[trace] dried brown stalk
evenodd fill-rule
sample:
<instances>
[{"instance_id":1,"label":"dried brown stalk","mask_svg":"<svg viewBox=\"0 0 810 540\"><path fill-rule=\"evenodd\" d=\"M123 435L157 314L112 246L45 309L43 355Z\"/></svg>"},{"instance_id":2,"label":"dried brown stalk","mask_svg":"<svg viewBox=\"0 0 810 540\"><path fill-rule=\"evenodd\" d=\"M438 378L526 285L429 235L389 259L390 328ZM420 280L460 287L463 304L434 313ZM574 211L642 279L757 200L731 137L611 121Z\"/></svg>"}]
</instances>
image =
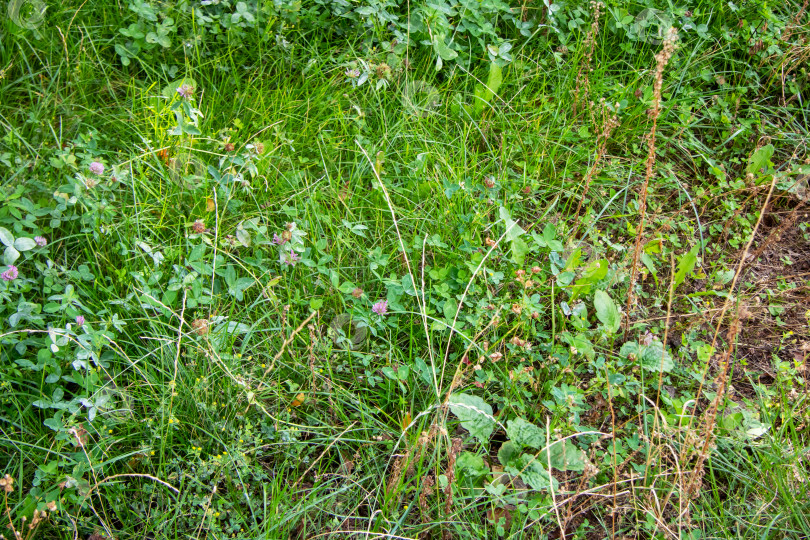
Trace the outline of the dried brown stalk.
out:
<instances>
[{"instance_id":1,"label":"dried brown stalk","mask_svg":"<svg viewBox=\"0 0 810 540\"><path fill-rule=\"evenodd\" d=\"M652 124L648 139L648 152L645 179L641 189L639 205L640 222L638 227L633 257L627 302L627 318L625 324L625 338L629 324L631 308L635 300L634 290L645 222L648 185L653 176L656 158L655 153L657 122L660 115L661 94L663 83L663 76L665 68L675 51L678 36L676 28L671 27L663 43L663 48L656 56L656 65L652 108L649 113L652 120Z\"/></svg>"}]
</instances>

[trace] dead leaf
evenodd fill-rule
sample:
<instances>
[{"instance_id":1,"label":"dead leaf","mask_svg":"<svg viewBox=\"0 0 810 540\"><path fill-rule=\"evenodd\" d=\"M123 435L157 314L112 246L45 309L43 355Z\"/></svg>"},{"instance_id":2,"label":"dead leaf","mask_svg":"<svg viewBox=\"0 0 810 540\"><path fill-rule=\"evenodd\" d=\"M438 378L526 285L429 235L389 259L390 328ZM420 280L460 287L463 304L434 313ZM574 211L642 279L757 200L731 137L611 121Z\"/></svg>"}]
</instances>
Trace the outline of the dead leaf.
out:
<instances>
[{"instance_id":1,"label":"dead leaf","mask_svg":"<svg viewBox=\"0 0 810 540\"><path fill-rule=\"evenodd\" d=\"M293 400L291 404L294 407L299 407L304 404L305 400L306 402L306 397L304 393L298 393L294 399Z\"/></svg>"},{"instance_id":2,"label":"dead leaf","mask_svg":"<svg viewBox=\"0 0 810 540\"><path fill-rule=\"evenodd\" d=\"M512 517L511 513L508 509L496 507L494 507L487 510L487 517L488 521L494 525L498 523L502 517L505 519L504 529L509 530L511 526Z\"/></svg>"}]
</instances>

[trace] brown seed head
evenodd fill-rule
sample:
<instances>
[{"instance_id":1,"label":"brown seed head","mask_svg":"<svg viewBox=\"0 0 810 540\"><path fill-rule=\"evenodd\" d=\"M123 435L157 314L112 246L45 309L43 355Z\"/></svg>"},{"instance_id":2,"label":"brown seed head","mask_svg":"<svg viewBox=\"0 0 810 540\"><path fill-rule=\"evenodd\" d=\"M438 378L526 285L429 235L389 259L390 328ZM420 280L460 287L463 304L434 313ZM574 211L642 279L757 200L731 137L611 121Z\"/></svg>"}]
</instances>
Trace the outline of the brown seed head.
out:
<instances>
[{"instance_id":1,"label":"brown seed head","mask_svg":"<svg viewBox=\"0 0 810 540\"><path fill-rule=\"evenodd\" d=\"M381 78L388 78L392 75L392 71L389 65L385 63L381 63L377 68L377 76Z\"/></svg>"},{"instance_id":2,"label":"brown seed head","mask_svg":"<svg viewBox=\"0 0 810 540\"><path fill-rule=\"evenodd\" d=\"M192 323L192 327L195 333L202 336L209 332L209 319L195 319Z\"/></svg>"},{"instance_id":3,"label":"brown seed head","mask_svg":"<svg viewBox=\"0 0 810 540\"><path fill-rule=\"evenodd\" d=\"M14 479L7 473L0 481L0 487L2 487L3 491L7 493L10 493L14 491L13 485Z\"/></svg>"}]
</instances>

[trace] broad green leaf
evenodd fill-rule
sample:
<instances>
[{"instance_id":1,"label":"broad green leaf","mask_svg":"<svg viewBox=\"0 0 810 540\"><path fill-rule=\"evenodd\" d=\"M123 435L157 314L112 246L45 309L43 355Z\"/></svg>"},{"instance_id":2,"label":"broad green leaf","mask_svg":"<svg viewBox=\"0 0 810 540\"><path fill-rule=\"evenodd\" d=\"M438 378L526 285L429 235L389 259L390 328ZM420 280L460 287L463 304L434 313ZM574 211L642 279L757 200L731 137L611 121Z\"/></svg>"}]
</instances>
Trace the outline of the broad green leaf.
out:
<instances>
[{"instance_id":1,"label":"broad green leaf","mask_svg":"<svg viewBox=\"0 0 810 540\"><path fill-rule=\"evenodd\" d=\"M416 372L425 385L432 385L433 381L433 368L427 365L427 363L421 358L417 357L414 363Z\"/></svg>"},{"instance_id":2,"label":"broad green leaf","mask_svg":"<svg viewBox=\"0 0 810 540\"><path fill-rule=\"evenodd\" d=\"M52 418L47 418L43 423L44 425L54 431L59 431L63 429L63 425L61 421L61 415L62 411L59 411L58 415Z\"/></svg>"},{"instance_id":3,"label":"broad green leaf","mask_svg":"<svg viewBox=\"0 0 810 540\"><path fill-rule=\"evenodd\" d=\"M480 114L484 109L486 104L488 104L497 92L503 80L502 69L497 63L491 62L486 85L477 85L474 91L476 99L474 109L476 113Z\"/></svg>"},{"instance_id":4,"label":"broad green leaf","mask_svg":"<svg viewBox=\"0 0 810 540\"><path fill-rule=\"evenodd\" d=\"M572 325L576 329L580 332L586 330L590 327L590 323L588 321L588 312L585 303L581 302L577 302L572 306L570 306L570 315L569 319ZM576 347L580 350L585 350L578 346ZM586 350L587 348L589 344L586 344Z\"/></svg>"},{"instance_id":5,"label":"broad green leaf","mask_svg":"<svg viewBox=\"0 0 810 540\"><path fill-rule=\"evenodd\" d=\"M670 372L674 369L675 365L671 355L665 349L661 342L655 341L650 345L643 348L641 366L647 370L657 372Z\"/></svg>"},{"instance_id":6,"label":"broad green leaf","mask_svg":"<svg viewBox=\"0 0 810 540\"><path fill-rule=\"evenodd\" d=\"M674 276L673 291L685 280L686 276L694 270L697 260L698 246L695 246L688 252L681 256L676 272Z\"/></svg>"},{"instance_id":7,"label":"broad green leaf","mask_svg":"<svg viewBox=\"0 0 810 540\"><path fill-rule=\"evenodd\" d=\"M529 246L522 238L517 238L511 242L511 251L512 261L516 264L520 266L524 264L526 254L529 252Z\"/></svg>"},{"instance_id":8,"label":"broad green leaf","mask_svg":"<svg viewBox=\"0 0 810 540\"><path fill-rule=\"evenodd\" d=\"M660 238L656 238L648 242L644 245L643 250L646 253L661 253L662 245L664 240Z\"/></svg>"},{"instance_id":9,"label":"broad green leaf","mask_svg":"<svg viewBox=\"0 0 810 540\"><path fill-rule=\"evenodd\" d=\"M505 467L513 463L517 459L519 455L519 451L517 446L511 441L505 441L502 445L498 452L498 458L500 463Z\"/></svg>"},{"instance_id":10,"label":"broad green leaf","mask_svg":"<svg viewBox=\"0 0 810 540\"><path fill-rule=\"evenodd\" d=\"M572 288L573 292L572 296L572 300L583 294L587 294L593 285L604 279L608 271L608 263L606 259L601 259L589 263L582 273L581 277L575 282Z\"/></svg>"},{"instance_id":11,"label":"broad green leaf","mask_svg":"<svg viewBox=\"0 0 810 540\"><path fill-rule=\"evenodd\" d=\"M409 366L405 365L403 365L398 368L397 372L397 376L400 381L407 381L407 380L409 376L410 370Z\"/></svg>"},{"instance_id":12,"label":"broad green leaf","mask_svg":"<svg viewBox=\"0 0 810 540\"><path fill-rule=\"evenodd\" d=\"M710 360L715 351L715 348L708 344L702 343L704 344L699 345L696 350L698 361L704 364Z\"/></svg>"},{"instance_id":13,"label":"broad green leaf","mask_svg":"<svg viewBox=\"0 0 810 540\"><path fill-rule=\"evenodd\" d=\"M449 405L451 411L461 422L462 427L475 437L483 444L487 442L495 426L495 421L492 415L494 410L480 397L461 393L455 393L450 396Z\"/></svg>"},{"instance_id":14,"label":"broad green leaf","mask_svg":"<svg viewBox=\"0 0 810 540\"><path fill-rule=\"evenodd\" d=\"M4 252L3 261L5 265L11 265L19 258L20 254L13 246L8 246Z\"/></svg>"},{"instance_id":15,"label":"broad green leaf","mask_svg":"<svg viewBox=\"0 0 810 540\"><path fill-rule=\"evenodd\" d=\"M242 228L237 228L236 233L237 240L245 247L250 247L251 241L251 237L250 233L246 230Z\"/></svg>"},{"instance_id":16,"label":"broad green leaf","mask_svg":"<svg viewBox=\"0 0 810 540\"><path fill-rule=\"evenodd\" d=\"M543 450L538 458L544 465L548 464L550 460L551 467L563 471L585 471L586 456L584 452L576 447L570 440L554 442L548 450Z\"/></svg>"},{"instance_id":17,"label":"broad green leaf","mask_svg":"<svg viewBox=\"0 0 810 540\"><path fill-rule=\"evenodd\" d=\"M572 271L580 266L582 258L582 248L577 248L567 258L563 269L567 271Z\"/></svg>"},{"instance_id":18,"label":"broad green leaf","mask_svg":"<svg viewBox=\"0 0 810 540\"><path fill-rule=\"evenodd\" d=\"M446 319L453 320L457 312L458 308L458 303L455 299L451 298L444 302L443 308L443 312Z\"/></svg>"},{"instance_id":19,"label":"broad green leaf","mask_svg":"<svg viewBox=\"0 0 810 540\"><path fill-rule=\"evenodd\" d=\"M340 285L339 290L341 292L346 294L350 294L357 287L354 283L349 281L345 281Z\"/></svg>"},{"instance_id":20,"label":"broad green leaf","mask_svg":"<svg viewBox=\"0 0 810 540\"><path fill-rule=\"evenodd\" d=\"M415 288L414 289L414 284L409 274L404 274L401 278L400 284L402 288L405 293L411 296L417 296L417 292Z\"/></svg>"},{"instance_id":21,"label":"broad green leaf","mask_svg":"<svg viewBox=\"0 0 810 540\"><path fill-rule=\"evenodd\" d=\"M557 281L558 285L562 287L567 286L571 283L576 276L574 272L569 271L565 271L558 274Z\"/></svg>"},{"instance_id":22,"label":"broad green leaf","mask_svg":"<svg viewBox=\"0 0 810 540\"><path fill-rule=\"evenodd\" d=\"M530 454L523 454L520 459L519 463L519 467L505 467L506 472L513 475L518 475L530 486L536 490L545 490L552 486L556 490L559 485L557 480L553 478L537 458Z\"/></svg>"},{"instance_id":23,"label":"broad green leaf","mask_svg":"<svg viewBox=\"0 0 810 540\"><path fill-rule=\"evenodd\" d=\"M550 244L556 237L556 230L555 226L551 223L547 223L543 230L543 238L546 244Z\"/></svg>"},{"instance_id":24,"label":"broad green leaf","mask_svg":"<svg viewBox=\"0 0 810 540\"><path fill-rule=\"evenodd\" d=\"M648 270L653 276L657 286L658 282L657 270L654 265L654 261L650 255L646 253L642 253L640 258L642 262Z\"/></svg>"},{"instance_id":25,"label":"broad green leaf","mask_svg":"<svg viewBox=\"0 0 810 540\"><path fill-rule=\"evenodd\" d=\"M538 246L542 248L547 248L553 251L561 252L564 248L561 242L556 239L556 230L553 224L547 223L543 231L542 236L533 232L532 236Z\"/></svg>"},{"instance_id":26,"label":"broad green leaf","mask_svg":"<svg viewBox=\"0 0 810 540\"><path fill-rule=\"evenodd\" d=\"M476 480L480 479L489 474L490 470L482 456L466 451L460 453L457 458L455 466L455 470L458 476L465 477L469 479Z\"/></svg>"},{"instance_id":27,"label":"broad green leaf","mask_svg":"<svg viewBox=\"0 0 810 540\"><path fill-rule=\"evenodd\" d=\"M5 228L0 227L0 240L4 245L8 247L12 247L14 243L14 237L12 233Z\"/></svg>"},{"instance_id":28,"label":"broad green leaf","mask_svg":"<svg viewBox=\"0 0 810 540\"><path fill-rule=\"evenodd\" d=\"M636 342L628 342L622 345L620 352L621 356L627 358L633 357L645 370L656 372L671 372L675 366L674 362L670 354L666 351L661 342L655 341L648 346L641 345Z\"/></svg>"},{"instance_id":29,"label":"broad green leaf","mask_svg":"<svg viewBox=\"0 0 810 540\"><path fill-rule=\"evenodd\" d=\"M771 144L761 147L752 154L749 159L749 164L746 170L747 173L759 174L762 168L766 168L766 172L769 167L769 162L774 152L774 146Z\"/></svg>"},{"instance_id":30,"label":"broad green leaf","mask_svg":"<svg viewBox=\"0 0 810 540\"><path fill-rule=\"evenodd\" d=\"M541 448L545 443L545 435L542 429L527 421L519 417L514 420L507 421L507 435L511 441L520 446L528 446L534 448Z\"/></svg>"},{"instance_id":31,"label":"broad green leaf","mask_svg":"<svg viewBox=\"0 0 810 540\"><path fill-rule=\"evenodd\" d=\"M579 334L573 335L566 331L565 333L561 334L563 340L576 350L577 353L585 355L589 359L593 359L595 355L593 345L585 334Z\"/></svg>"},{"instance_id":32,"label":"broad green leaf","mask_svg":"<svg viewBox=\"0 0 810 540\"><path fill-rule=\"evenodd\" d=\"M484 480L490 473L490 469L482 456L469 452L461 452L457 458L455 465L455 482L458 487L466 491L471 491L474 493L483 494Z\"/></svg>"},{"instance_id":33,"label":"broad green leaf","mask_svg":"<svg viewBox=\"0 0 810 540\"><path fill-rule=\"evenodd\" d=\"M506 227L506 234L505 238L511 242L526 232L518 225L516 221L512 220L510 213L505 207L500 207L499 211L499 215L502 220L504 220Z\"/></svg>"},{"instance_id":34,"label":"broad green leaf","mask_svg":"<svg viewBox=\"0 0 810 540\"><path fill-rule=\"evenodd\" d=\"M734 413L729 413L722 419L721 424L726 430L732 431L736 429L742 425L743 418L743 414L740 412L736 412Z\"/></svg>"},{"instance_id":35,"label":"broad green leaf","mask_svg":"<svg viewBox=\"0 0 810 540\"><path fill-rule=\"evenodd\" d=\"M435 51L442 60L447 61L455 59L458 55L456 51L450 48L444 41L444 36L437 35L434 39L433 43ZM436 69L439 70L440 66Z\"/></svg>"},{"instance_id":36,"label":"broad green leaf","mask_svg":"<svg viewBox=\"0 0 810 540\"><path fill-rule=\"evenodd\" d=\"M339 288L340 283L339 278L339 276L336 271L332 270L330 270L330 282L335 288Z\"/></svg>"},{"instance_id":37,"label":"broad green leaf","mask_svg":"<svg viewBox=\"0 0 810 540\"><path fill-rule=\"evenodd\" d=\"M502 83L503 79L502 69L496 62L491 62L487 82L487 89L491 97L497 93Z\"/></svg>"},{"instance_id":38,"label":"broad green leaf","mask_svg":"<svg viewBox=\"0 0 810 540\"><path fill-rule=\"evenodd\" d=\"M636 359L641 356L641 347L638 343L633 341L630 341L623 344L620 350L620 356L625 358L630 359L631 355Z\"/></svg>"},{"instance_id":39,"label":"broad green leaf","mask_svg":"<svg viewBox=\"0 0 810 540\"><path fill-rule=\"evenodd\" d=\"M601 290L597 290L594 299L594 305L596 312L598 318L608 332L612 334L619 330L621 323L621 317L617 307L608 294Z\"/></svg>"}]
</instances>

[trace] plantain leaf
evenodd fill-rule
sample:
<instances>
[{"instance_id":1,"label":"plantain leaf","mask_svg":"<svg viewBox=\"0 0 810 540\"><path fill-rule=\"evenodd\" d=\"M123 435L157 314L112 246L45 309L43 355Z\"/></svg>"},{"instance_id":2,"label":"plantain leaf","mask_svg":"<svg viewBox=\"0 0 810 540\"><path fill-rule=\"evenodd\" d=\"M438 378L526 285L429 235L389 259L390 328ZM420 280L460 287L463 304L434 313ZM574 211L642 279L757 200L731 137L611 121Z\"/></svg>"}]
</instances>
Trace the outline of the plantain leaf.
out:
<instances>
[{"instance_id":1,"label":"plantain leaf","mask_svg":"<svg viewBox=\"0 0 810 540\"><path fill-rule=\"evenodd\" d=\"M505 472L515 476L519 475L529 486L536 490L546 490L552 485L556 491L559 485L558 481L552 477L537 458L530 454L523 454L520 459L519 466L508 466L504 468Z\"/></svg>"},{"instance_id":2,"label":"plantain leaf","mask_svg":"<svg viewBox=\"0 0 810 540\"><path fill-rule=\"evenodd\" d=\"M602 322L608 332L612 334L618 331L621 325L621 317L617 307L608 294L601 290L597 290L594 299L594 305L598 319Z\"/></svg>"},{"instance_id":3,"label":"plantain leaf","mask_svg":"<svg viewBox=\"0 0 810 540\"><path fill-rule=\"evenodd\" d=\"M543 450L540 454L539 458L543 464L550 463L553 468L563 471L584 471L586 459L585 453L577 448L570 440L554 442L548 450Z\"/></svg>"},{"instance_id":4,"label":"plantain leaf","mask_svg":"<svg viewBox=\"0 0 810 540\"><path fill-rule=\"evenodd\" d=\"M492 415L494 410L480 397L461 393L451 394L449 401L449 406L451 411L461 422L462 427L475 437L484 445L487 441L495 426L495 421Z\"/></svg>"},{"instance_id":5,"label":"plantain leaf","mask_svg":"<svg viewBox=\"0 0 810 540\"><path fill-rule=\"evenodd\" d=\"M507 421L507 435L511 441L520 446L528 446L534 448L541 448L545 443L545 435L541 428L519 417L514 420Z\"/></svg>"}]
</instances>

